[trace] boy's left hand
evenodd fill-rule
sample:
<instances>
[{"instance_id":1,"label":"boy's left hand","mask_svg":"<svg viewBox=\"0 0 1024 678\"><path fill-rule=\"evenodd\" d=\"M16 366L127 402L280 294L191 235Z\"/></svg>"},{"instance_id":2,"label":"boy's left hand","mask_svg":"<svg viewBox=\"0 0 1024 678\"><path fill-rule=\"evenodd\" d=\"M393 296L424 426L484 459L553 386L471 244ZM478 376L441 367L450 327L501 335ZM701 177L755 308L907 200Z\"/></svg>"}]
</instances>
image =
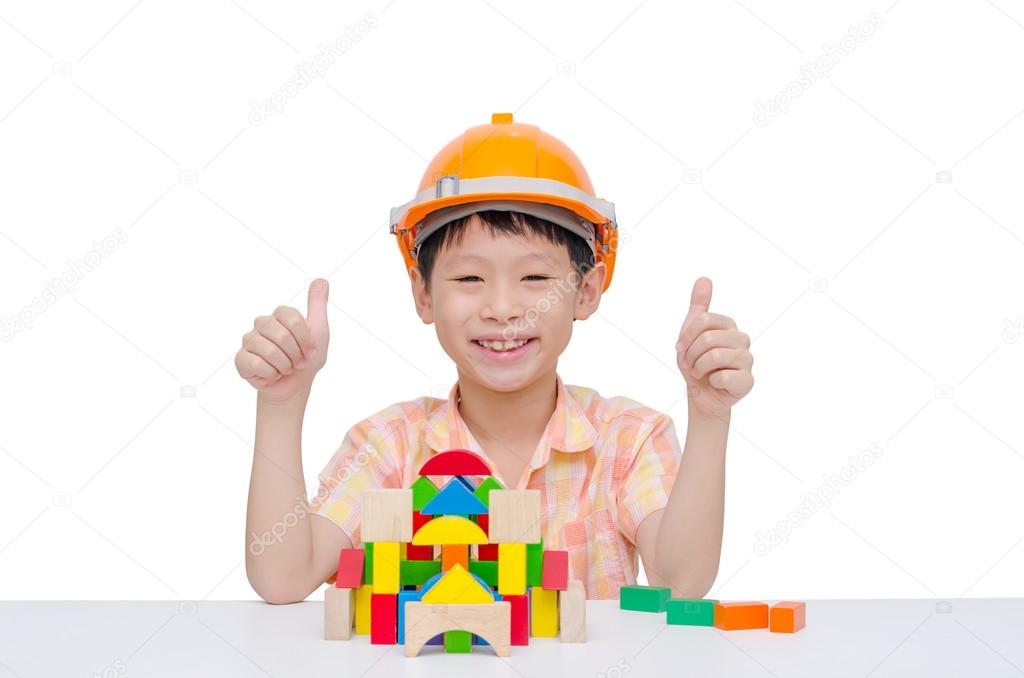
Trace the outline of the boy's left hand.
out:
<instances>
[{"instance_id":1,"label":"boy's left hand","mask_svg":"<svg viewBox=\"0 0 1024 678\"><path fill-rule=\"evenodd\" d=\"M708 311L712 294L712 284L710 278L702 277L695 282L692 291L690 308L683 322L676 347L677 353L677 364L686 382L691 405L701 414L708 416L721 416L728 413L733 405L751 391L754 381L751 370L753 357L749 350L751 337L737 329L735 322L729 317Z\"/></svg>"}]
</instances>

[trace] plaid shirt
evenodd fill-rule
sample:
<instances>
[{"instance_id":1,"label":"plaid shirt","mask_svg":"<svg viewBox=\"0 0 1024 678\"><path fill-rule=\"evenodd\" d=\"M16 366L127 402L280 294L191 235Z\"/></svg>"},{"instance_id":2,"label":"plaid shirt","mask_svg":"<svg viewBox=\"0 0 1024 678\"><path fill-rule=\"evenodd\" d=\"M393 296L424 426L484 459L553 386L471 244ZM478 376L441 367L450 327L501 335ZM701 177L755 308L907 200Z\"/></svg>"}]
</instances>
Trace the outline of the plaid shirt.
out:
<instances>
[{"instance_id":1,"label":"plaid shirt","mask_svg":"<svg viewBox=\"0 0 1024 678\"><path fill-rule=\"evenodd\" d=\"M471 450L488 462L495 478L508 488L541 490L541 532L546 548L568 550L570 578L582 580L589 598L617 598L620 585L635 584L639 559L635 543L637 528L646 516L666 506L682 454L671 417L623 396L603 397L592 389L564 384L556 373L557 400L554 411L524 475L516 486L507 483L470 431L458 410L458 382L452 387L447 400L427 396L392 405L355 424L319 475L320 489L310 503L311 511L335 522L356 546L360 544L361 492L368 488L404 488L416 481L418 469L435 453L456 448Z\"/></svg>"}]
</instances>

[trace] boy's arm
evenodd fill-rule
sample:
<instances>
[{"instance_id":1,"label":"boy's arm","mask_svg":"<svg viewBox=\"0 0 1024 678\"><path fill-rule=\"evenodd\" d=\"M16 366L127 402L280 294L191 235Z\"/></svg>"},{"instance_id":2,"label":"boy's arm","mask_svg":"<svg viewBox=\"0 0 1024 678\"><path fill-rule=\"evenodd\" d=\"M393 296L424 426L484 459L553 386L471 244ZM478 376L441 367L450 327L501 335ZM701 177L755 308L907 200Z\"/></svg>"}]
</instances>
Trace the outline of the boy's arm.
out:
<instances>
[{"instance_id":1,"label":"boy's arm","mask_svg":"<svg viewBox=\"0 0 1024 678\"><path fill-rule=\"evenodd\" d=\"M292 402L274 403L258 397L255 448L248 500L246 528L246 570L251 585L262 598L271 603L287 603L301 601L320 586L336 569L339 550L353 546L344 531L324 517L310 513L301 460L301 431L309 391Z\"/></svg>"},{"instance_id":2,"label":"boy's arm","mask_svg":"<svg viewBox=\"0 0 1024 678\"><path fill-rule=\"evenodd\" d=\"M717 575L722 542L724 510L725 453L730 417L729 412L722 418L701 416L691 408L684 449L677 476L665 508L651 514L642 521L637 531L636 542L651 586L671 586L674 597L701 598L708 592Z\"/></svg>"}]
</instances>

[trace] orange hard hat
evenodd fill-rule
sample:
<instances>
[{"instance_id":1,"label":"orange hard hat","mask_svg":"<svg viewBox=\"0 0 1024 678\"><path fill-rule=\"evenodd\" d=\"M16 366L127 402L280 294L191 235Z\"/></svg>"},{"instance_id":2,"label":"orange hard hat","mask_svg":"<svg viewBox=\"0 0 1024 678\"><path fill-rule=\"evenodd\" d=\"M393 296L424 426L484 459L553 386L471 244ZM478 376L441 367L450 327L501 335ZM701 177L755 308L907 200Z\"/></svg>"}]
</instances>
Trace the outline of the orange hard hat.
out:
<instances>
[{"instance_id":1,"label":"orange hard hat","mask_svg":"<svg viewBox=\"0 0 1024 678\"><path fill-rule=\"evenodd\" d=\"M617 226L613 204L597 197L587 173L577 156L561 141L533 125L514 122L512 113L494 113L490 124L472 127L443 147L427 167L414 199L390 210L390 233L395 234L408 271L416 264L416 250L427 237L453 220L484 210L520 211L557 224L584 238L593 249L595 263L604 262L607 270L603 290L607 289L611 282L617 247Z\"/></svg>"}]
</instances>

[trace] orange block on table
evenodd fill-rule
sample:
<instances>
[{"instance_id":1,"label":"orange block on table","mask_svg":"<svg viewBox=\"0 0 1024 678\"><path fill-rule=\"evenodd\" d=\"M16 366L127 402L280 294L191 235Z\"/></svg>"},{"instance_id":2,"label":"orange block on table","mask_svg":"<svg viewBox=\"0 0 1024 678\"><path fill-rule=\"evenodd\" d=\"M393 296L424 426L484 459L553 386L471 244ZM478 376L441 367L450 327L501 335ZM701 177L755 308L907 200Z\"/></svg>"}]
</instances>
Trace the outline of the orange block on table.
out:
<instances>
[{"instance_id":1,"label":"orange block on table","mask_svg":"<svg viewBox=\"0 0 1024 678\"><path fill-rule=\"evenodd\" d=\"M460 564L464 569L469 570L469 549L467 544L443 544L441 547L441 570L445 572L449 571L456 563Z\"/></svg>"},{"instance_id":2,"label":"orange block on table","mask_svg":"<svg viewBox=\"0 0 1024 678\"><path fill-rule=\"evenodd\" d=\"M716 603L714 607L714 627L724 630L736 630L765 628L769 627L769 607L766 603L749 601L747 602L738 602Z\"/></svg>"},{"instance_id":3,"label":"orange block on table","mask_svg":"<svg viewBox=\"0 0 1024 678\"><path fill-rule=\"evenodd\" d=\"M797 601L782 601L770 607L770 623L769 627L771 632L793 633L805 627L805 603Z\"/></svg>"}]
</instances>

